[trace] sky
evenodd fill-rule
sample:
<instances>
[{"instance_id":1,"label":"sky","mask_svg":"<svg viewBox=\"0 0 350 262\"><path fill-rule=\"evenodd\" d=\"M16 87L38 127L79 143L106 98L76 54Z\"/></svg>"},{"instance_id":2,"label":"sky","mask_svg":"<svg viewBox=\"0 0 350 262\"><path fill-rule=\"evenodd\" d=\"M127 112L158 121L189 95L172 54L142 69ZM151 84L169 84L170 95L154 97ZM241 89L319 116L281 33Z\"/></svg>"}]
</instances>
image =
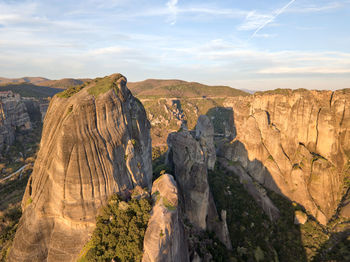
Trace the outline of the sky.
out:
<instances>
[{"instance_id":1,"label":"sky","mask_svg":"<svg viewBox=\"0 0 350 262\"><path fill-rule=\"evenodd\" d=\"M68 77L81 78L94 78L119 72L126 76L129 81L139 81L150 78L165 79L179 79L199 82L212 85L228 85L235 88L254 90L263 90L279 88L337 89L350 88L350 0L222 0L218 1L194 0L14 0L0 0L0 76L12 78L27 76L39 76L55 79Z\"/></svg>"}]
</instances>

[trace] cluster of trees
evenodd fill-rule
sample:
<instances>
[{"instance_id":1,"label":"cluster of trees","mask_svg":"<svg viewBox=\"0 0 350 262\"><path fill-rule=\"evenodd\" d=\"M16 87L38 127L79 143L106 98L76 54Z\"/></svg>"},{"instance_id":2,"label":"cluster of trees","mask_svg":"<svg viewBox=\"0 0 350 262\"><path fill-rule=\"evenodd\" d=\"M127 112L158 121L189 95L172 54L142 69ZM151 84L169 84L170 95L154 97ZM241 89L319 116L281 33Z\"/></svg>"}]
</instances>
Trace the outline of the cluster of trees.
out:
<instances>
[{"instance_id":1,"label":"cluster of trees","mask_svg":"<svg viewBox=\"0 0 350 262\"><path fill-rule=\"evenodd\" d=\"M120 262L128 261L132 262L141 261L143 252L143 241L145 232L150 215L151 207L150 200L145 198L137 199L136 198L132 199L128 202L123 201L116 193L110 200L107 206L103 208L102 214L97 217L97 224L90 241L86 246L83 256L79 261L110 261L112 260Z\"/></svg>"}]
</instances>

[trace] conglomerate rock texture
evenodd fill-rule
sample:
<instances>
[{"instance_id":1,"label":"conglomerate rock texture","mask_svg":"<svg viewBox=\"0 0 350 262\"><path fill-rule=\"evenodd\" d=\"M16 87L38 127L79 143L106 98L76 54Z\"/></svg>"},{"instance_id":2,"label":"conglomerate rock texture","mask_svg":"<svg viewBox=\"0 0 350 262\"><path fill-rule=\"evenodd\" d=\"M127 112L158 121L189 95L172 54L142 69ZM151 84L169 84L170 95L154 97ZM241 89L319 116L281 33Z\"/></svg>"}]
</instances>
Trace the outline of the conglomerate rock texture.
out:
<instances>
[{"instance_id":1,"label":"conglomerate rock texture","mask_svg":"<svg viewBox=\"0 0 350 262\"><path fill-rule=\"evenodd\" d=\"M284 90L261 93L249 97L226 99L223 105L233 109L235 126L238 134L235 139L229 143L224 144L220 150L220 154L233 163L239 164L255 181L268 188L282 194L304 206L307 210L323 224L327 223L334 213L344 192L344 181L349 175L350 145L350 90L331 91Z\"/></svg>"},{"instance_id":2,"label":"conglomerate rock texture","mask_svg":"<svg viewBox=\"0 0 350 262\"><path fill-rule=\"evenodd\" d=\"M9 257L9 261L75 261L83 246L87 241L95 226L95 218L100 207L107 203L108 198L114 193L126 194L137 185L150 188L152 172L151 168L151 152L150 125L148 121L142 104L134 98L126 86L126 79L118 74L93 81L82 89L62 96L56 95L52 100L46 115L40 148L31 178L28 183L22 203L23 212Z\"/></svg>"},{"instance_id":3,"label":"conglomerate rock texture","mask_svg":"<svg viewBox=\"0 0 350 262\"><path fill-rule=\"evenodd\" d=\"M179 206L179 199L177 185L172 176L167 174L163 174L153 183L152 194L155 202L144 238L144 253L142 261L146 262L184 261L183 262L189 261L188 248L185 236L182 219Z\"/></svg>"}]
</instances>

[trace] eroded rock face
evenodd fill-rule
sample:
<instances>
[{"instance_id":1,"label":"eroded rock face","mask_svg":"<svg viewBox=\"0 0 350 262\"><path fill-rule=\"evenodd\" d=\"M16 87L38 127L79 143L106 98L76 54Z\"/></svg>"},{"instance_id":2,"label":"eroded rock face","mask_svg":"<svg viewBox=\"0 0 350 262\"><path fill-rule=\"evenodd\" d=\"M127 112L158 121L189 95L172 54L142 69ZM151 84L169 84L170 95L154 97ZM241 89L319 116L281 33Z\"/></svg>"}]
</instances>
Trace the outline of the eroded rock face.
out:
<instances>
[{"instance_id":1,"label":"eroded rock face","mask_svg":"<svg viewBox=\"0 0 350 262\"><path fill-rule=\"evenodd\" d=\"M0 148L2 148L6 145L10 145L14 142L15 138L15 133L16 129L23 130L28 130L32 127L28 113L26 107L19 94L15 94L10 91L4 91L0 93Z\"/></svg>"},{"instance_id":2,"label":"eroded rock face","mask_svg":"<svg viewBox=\"0 0 350 262\"><path fill-rule=\"evenodd\" d=\"M230 241L227 241L228 232L222 232L227 228L223 222L219 220L215 204L211 195L208 182L208 167L213 168L216 160L215 149L213 141L213 127L211 122L208 117L203 115L198 120L196 129L196 133L192 135L185 127L179 132L169 134L167 142L169 147L167 158L168 162L173 168L175 177L179 187L185 215L193 226L197 227L202 230L214 231L223 243L229 248L231 247Z\"/></svg>"},{"instance_id":3,"label":"eroded rock face","mask_svg":"<svg viewBox=\"0 0 350 262\"><path fill-rule=\"evenodd\" d=\"M148 224L144 239L144 253L142 261L148 262L189 261L188 249L184 234L183 223L180 215L179 200L177 186L174 178L170 175L164 174L153 183L152 193L155 203L152 209L151 217Z\"/></svg>"},{"instance_id":4,"label":"eroded rock face","mask_svg":"<svg viewBox=\"0 0 350 262\"><path fill-rule=\"evenodd\" d=\"M225 106L233 108L235 124L237 131L237 136L234 140L243 143L243 148L234 142L223 147L222 154L232 161L238 161L253 178L266 187L282 194L302 205L324 225L333 215L343 193L343 181L350 155L350 110L350 94L348 90L332 91L310 91L302 90L293 92L289 90L284 94L260 94L250 97L235 99L228 99L224 102Z\"/></svg>"},{"instance_id":5,"label":"eroded rock face","mask_svg":"<svg viewBox=\"0 0 350 262\"><path fill-rule=\"evenodd\" d=\"M95 218L100 207L107 203L108 198L114 193L126 194L137 185L150 188L152 172L151 167L151 150L150 127L142 104L134 98L126 86L126 79L119 75L113 75L104 79L96 80L80 91L66 98L57 96L53 97L46 115L40 148L34 167L33 173L28 183L22 204L24 210L9 257L9 261L75 261L81 250L95 226ZM104 87L103 91L98 91L100 86Z\"/></svg>"},{"instance_id":6,"label":"eroded rock face","mask_svg":"<svg viewBox=\"0 0 350 262\"><path fill-rule=\"evenodd\" d=\"M213 170L216 160L216 151L213 138L214 136L214 130L213 125L209 118L205 115L201 115L198 119L195 131L196 131L196 139L199 140L202 151L203 151L205 160L209 169Z\"/></svg>"}]
</instances>

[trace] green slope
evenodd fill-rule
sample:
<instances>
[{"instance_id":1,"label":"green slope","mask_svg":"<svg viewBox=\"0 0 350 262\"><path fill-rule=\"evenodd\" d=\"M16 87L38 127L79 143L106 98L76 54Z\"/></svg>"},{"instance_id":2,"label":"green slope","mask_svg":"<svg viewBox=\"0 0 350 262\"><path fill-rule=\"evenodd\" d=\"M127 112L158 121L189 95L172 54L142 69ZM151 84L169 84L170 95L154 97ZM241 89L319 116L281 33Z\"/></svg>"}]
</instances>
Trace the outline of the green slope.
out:
<instances>
[{"instance_id":1,"label":"green slope","mask_svg":"<svg viewBox=\"0 0 350 262\"><path fill-rule=\"evenodd\" d=\"M0 91L11 91L19 94L23 97L29 97L44 98L51 97L57 93L62 91L62 89L46 87L44 86L38 86L28 83L20 83L18 84L8 84L0 85Z\"/></svg>"},{"instance_id":2,"label":"green slope","mask_svg":"<svg viewBox=\"0 0 350 262\"><path fill-rule=\"evenodd\" d=\"M149 79L144 81L138 82L134 82L128 83L128 86L134 95L140 98L153 97L155 98L160 97L174 97L181 98L204 97L217 97L240 96L245 96L250 95L242 90L232 88L227 86L210 86L202 84L195 82L189 82L178 80L161 80Z\"/></svg>"}]
</instances>

